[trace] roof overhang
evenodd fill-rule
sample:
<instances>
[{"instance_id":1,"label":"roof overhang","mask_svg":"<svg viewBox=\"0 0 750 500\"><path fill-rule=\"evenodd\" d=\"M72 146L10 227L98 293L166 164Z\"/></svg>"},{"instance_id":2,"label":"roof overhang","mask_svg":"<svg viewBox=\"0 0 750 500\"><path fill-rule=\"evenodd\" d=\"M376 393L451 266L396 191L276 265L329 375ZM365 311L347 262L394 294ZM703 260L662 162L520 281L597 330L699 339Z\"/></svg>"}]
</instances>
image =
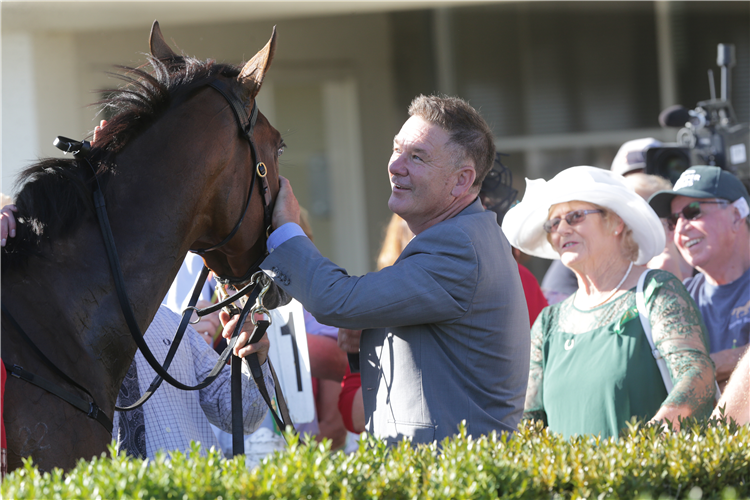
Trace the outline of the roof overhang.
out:
<instances>
[{"instance_id":1,"label":"roof overhang","mask_svg":"<svg viewBox=\"0 0 750 500\"><path fill-rule=\"evenodd\" d=\"M149 24L156 19L174 26L195 24L263 20L270 20L316 16L342 15L405 10L443 8L494 2L490 0L360 0L318 1L314 0L230 1L189 1L182 0L142 1L138 0L124 1L97 0L93 1L59 1L3 0L1 4L2 30L41 31L57 30L66 31L83 31L105 29L121 29L138 28Z\"/></svg>"}]
</instances>

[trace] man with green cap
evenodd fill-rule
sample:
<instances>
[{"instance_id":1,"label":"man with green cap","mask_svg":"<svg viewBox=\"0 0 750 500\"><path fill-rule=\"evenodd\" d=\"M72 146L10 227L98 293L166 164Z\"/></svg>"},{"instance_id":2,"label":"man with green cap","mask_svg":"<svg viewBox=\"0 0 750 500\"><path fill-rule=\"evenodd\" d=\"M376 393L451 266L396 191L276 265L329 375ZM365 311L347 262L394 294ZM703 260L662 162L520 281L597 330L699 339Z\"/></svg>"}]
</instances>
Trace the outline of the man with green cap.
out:
<instances>
[{"instance_id":1,"label":"man with green cap","mask_svg":"<svg viewBox=\"0 0 750 500\"><path fill-rule=\"evenodd\" d=\"M686 261L700 272L684 280L685 285L698 305L708 330L711 356L716 366L716 378L722 388L750 343L750 218L750 195L740 180L729 172L713 166L694 166L683 172L671 191L659 191L650 198L649 203L659 217L666 218L670 228L674 228L674 242Z\"/></svg>"}]
</instances>

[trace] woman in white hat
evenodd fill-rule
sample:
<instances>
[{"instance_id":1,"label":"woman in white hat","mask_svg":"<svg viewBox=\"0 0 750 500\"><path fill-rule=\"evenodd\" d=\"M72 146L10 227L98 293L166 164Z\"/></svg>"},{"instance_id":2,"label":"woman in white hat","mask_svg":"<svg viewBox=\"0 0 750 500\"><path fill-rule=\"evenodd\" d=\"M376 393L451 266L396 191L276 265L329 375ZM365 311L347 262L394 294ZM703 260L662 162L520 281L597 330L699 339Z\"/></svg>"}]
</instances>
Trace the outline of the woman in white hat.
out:
<instances>
[{"instance_id":1,"label":"woman in white hat","mask_svg":"<svg viewBox=\"0 0 750 500\"><path fill-rule=\"evenodd\" d=\"M502 227L511 244L527 254L550 259L559 259L576 274L579 290L567 299L544 310L532 327L530 374L525 406L525 417L545 420L550 429L566 436L592 434L604 437L617 436L633 416L649 420L669 420L676 426L678 416L709 416L714 400L714 366L708 354L704 324L696 306L680 281L668 272L653 269L645 276L643 313L656 347L653 354L638 313L636 290L639 278L647 269L644 265L665 248L665 235L661 223L646 201L624 184L620 175L596 167L581 166L567 169L550 180L528 180L524 200L506 214ZM662 375L655 355L667 361Z\"/></svg>"}]
</instances>

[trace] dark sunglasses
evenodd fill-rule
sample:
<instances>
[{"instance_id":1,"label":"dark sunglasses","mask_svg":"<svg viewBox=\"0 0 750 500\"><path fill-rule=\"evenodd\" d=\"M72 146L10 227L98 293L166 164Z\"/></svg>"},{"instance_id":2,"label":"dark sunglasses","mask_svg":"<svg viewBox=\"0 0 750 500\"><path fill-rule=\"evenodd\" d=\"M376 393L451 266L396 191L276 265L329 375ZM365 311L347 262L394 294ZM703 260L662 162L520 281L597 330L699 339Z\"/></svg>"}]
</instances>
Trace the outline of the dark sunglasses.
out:
<instances>
[{"instance_id":1,"label":"dark sunglasses","mask_svg":"<svg viewBox=\"0 0 750 500\"><path fill-rule=\"evenodd\" d=\"M689 221L698 220L703 214L700 207L701 204L714 204L727 205L729 202L725 200L711 200L709 201L698 201L692 202L684 207L680 212L673 213L666 218L668 227L670 231L674 230L678 221L680 216Z\"/></svg>"},{"instance_id":2,"label":"dark sunglasses","mask_svg":"<svg viewBox=\"0 0 750 500\"><path fill-rule=\"evenodd\" d=\"M568 213L563 217L569 226L574 226L584 221L587 214L598 213L603 213L603 210L599 209L593 209L589 210L576 210ZM558 217L545 221L543 228L547 233L551 233L557 230L562 218Z\"/></svg>"}]
</instances>

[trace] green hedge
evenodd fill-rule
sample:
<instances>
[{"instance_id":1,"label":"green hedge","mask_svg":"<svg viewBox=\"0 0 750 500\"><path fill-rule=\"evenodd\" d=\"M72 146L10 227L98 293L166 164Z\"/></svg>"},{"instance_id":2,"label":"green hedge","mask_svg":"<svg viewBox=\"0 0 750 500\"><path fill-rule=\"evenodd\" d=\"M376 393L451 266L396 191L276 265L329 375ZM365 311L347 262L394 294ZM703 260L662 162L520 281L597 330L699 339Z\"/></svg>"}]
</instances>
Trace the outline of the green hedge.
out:
<instances>
[{"instance_id":1,"label":"green hedge","mask_svg":"<svg viewBox=\"0 0 750 500\"><path fill-rule=\"evenodd\" d=\"M467 438L464 431L441 444L442 453L436 445L412 447L405 443L390 449L375 439L362 440L358 451L350 455L329 452L328 445L302 445L292 436L289 451L268 456L258 468L248 472L242 457L226 461L215 450L202 458L196 445L188 455L178 453L170 459L162 454L153 462L129 459L110 450L111 455L80 462L68 475L58 470L41 475L31 463L7 476L0 489L3 499L118 499L122 498L189 499L231 499L250 498L273 499L400 499L423 498L437 499L514 498L656 498L721 499L750 498L750 428L719 422L684 422L682 432L662 431L654 426L632 425L620 439L602 440L590 437L565 440L541 427L539 423L522 423L515 436L493 435L476 439Z\"/></svg>"}]
</instances>

